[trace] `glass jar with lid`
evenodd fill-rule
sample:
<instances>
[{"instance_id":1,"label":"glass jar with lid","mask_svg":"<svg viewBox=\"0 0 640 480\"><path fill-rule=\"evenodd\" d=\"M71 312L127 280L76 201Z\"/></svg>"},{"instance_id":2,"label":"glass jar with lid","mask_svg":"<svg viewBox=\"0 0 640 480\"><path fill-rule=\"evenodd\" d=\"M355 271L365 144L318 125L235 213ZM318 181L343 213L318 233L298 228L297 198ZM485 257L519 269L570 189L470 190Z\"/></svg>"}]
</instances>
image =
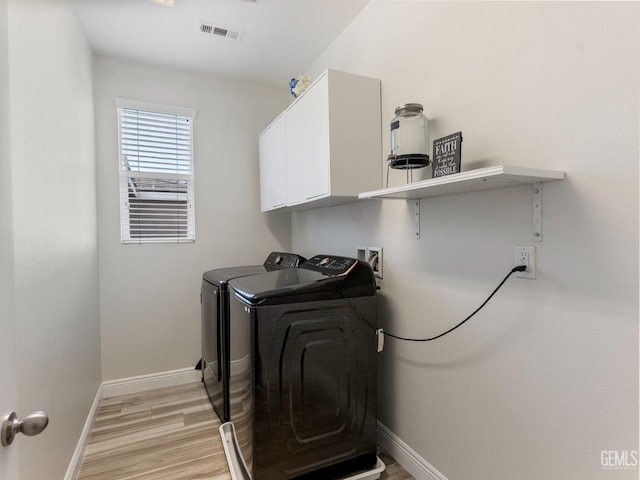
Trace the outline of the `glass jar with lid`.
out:
<instances>
[{"instance_id":1,"label":"glass jar with lid","mask_svg":"<svg viewBox=\"0 0 640 480\"><path fill-rule=\"evenodd\" d=\"M425 167L430 164L429 150L429 142L428 119L423 113L423 105L416 103L409 103L395 108L395 116L391 123L391 152L388 157L389 167L396 169L412 169Z\"/></svg>"}]
</instances>

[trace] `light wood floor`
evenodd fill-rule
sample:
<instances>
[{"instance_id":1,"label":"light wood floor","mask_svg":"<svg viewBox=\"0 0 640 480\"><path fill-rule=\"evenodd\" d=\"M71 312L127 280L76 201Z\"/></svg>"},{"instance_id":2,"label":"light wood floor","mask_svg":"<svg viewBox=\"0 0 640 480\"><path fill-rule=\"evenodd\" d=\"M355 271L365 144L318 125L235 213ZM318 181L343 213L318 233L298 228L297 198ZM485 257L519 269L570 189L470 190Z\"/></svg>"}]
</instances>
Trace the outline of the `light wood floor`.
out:
<instances>
[{"instance_id":1,"label":"light wood floor","mask_svg":"<svg viewBox=\"0 0 640 480\"><path fill-rule=\"evenodd\" d=\"M210 405L202 384L198 382L190 384L104 399L100 405L76 480L231 480L218 431L219 422ZM406 480L414 479L384 452L380 450L379 455L387 467L380 480Z\"/></svg>"}]
</instances>

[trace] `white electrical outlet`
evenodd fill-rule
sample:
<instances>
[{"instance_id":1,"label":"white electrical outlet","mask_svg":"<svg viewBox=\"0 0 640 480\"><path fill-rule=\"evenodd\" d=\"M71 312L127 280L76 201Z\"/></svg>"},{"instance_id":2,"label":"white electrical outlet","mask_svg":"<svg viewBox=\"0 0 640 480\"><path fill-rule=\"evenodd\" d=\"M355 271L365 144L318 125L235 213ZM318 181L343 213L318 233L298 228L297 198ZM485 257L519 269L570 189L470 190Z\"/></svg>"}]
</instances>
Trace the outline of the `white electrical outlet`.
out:
<instances>
[{"instance_id":1,"label":"white electrical outlet","mask_svg":"<svg viewBox=\"0 0 640 480\"><path fill-rule=\"evenodd\" d=\"M535 246L514 246L514 267L521 265L526 265L526 271L520 272L516 272L515 275L517 278L534 279L536 278L536 263Z\"/></svg>"}]
</instances>

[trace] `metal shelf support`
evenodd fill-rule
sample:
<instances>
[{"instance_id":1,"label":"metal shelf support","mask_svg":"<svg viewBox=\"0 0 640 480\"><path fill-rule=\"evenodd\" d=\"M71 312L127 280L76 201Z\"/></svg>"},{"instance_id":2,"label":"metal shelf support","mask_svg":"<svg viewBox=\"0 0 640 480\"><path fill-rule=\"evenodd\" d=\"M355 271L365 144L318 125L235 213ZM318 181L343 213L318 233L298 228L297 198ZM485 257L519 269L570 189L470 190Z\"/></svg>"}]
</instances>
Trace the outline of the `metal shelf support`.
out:
<instances>
[{"instance_id":1,"label":"metal shelf support","mask_svg":"<svg viewBox=\"0 0 640 480\"><path fill-rule=\"evenodd\" d=\"M415 237L416 239L420 239L420 199L413 199L414 205L414 223Z\"/></svg>"},{"instance_id":2,"label":"metal shelf support","mask_svg":"<svg viewBox=\"0 0 640 480\"><path fill-rule=\"evenodd\" d=\"M542 242L543 238L542 231L542 182L537 182L532 184L532 210L533 242Z\"/></svg>"},{"instance_id":3,"label":"metal shelf support","mask_svg":"<svg viewBox=\"0 0 640 480\"><path fill-rule=\"evenodd\" d=\"M540 182L531 183L532 197L532 230L533 242L539 243L543 241L543 232L542 227L543 219L542 208L543 204L542 183ZM410 199L414 207L414 212L413 216L414 224L414 231L416 240L421 239L420 224L421 219L420 212L420 199Z\"/></svg>"}]
</instances>

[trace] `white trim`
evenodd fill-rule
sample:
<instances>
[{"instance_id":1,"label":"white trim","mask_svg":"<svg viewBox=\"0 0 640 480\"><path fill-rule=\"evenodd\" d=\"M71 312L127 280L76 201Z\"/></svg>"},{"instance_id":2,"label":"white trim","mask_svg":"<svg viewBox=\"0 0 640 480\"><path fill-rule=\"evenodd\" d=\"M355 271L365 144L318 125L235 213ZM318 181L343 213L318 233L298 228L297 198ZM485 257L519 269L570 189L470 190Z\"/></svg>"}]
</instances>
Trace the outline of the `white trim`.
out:
<instances>
[{"instance_id":1,"label":"white trim","mask_svg":"<svg viewBox=\"0 0 640 480\"><path fill-rule=\"evenodd\" d=\"M417 480L447 480L447 478L428 462L419 455L408 445L384 425L378 421L377 428L377 438L378 444L408 472Z\"/></svg>"},{"instance_id":2,"label":"white trim","mask_svg":"<svg viewBox=\"0 0 640 480\"><path fill-rule=\"evenodd\" d=\"M77 444L68 468L64 478L64 480L75 480L79 472L85 449L101 399L103 398L103 387L101 384L98 389Z\"/></svg>"},{"instance_id":3,"label":"white trim","mask_svg":"<svg viewBox=\"0 0 640 480\"><path fill-rule=\"evenodd\" d=\"M247 355L239 359L231 360L230 363L230 374L232 377L244 374L250 370L250 357L251 356Z\"/></svg>"},{"instance_id":4,"label":"white trim","mask_svg":"<svg viewBox=\"0 0 640 480\"><path fill-rule=\"evenodd\" d=\"M125 378L102 382L103 398L108 398L114 396L141 392L154 389L175 386L193 382L201 381L201 371L193 368L184 368L176 370Z\"/></svg>"},{"instance_id":5,"label":"white trim","mask_svg":"<svg viewBox=\"0 0 640 480\"><path fill-rule=\"evenodd\" d=\"M195 120L197 116L197 109L195 108L170 105L122 98L116 97L115 102L117 108L123 108L146 111L162 113L188 117Z\"/></svg>"}]
</instances>

